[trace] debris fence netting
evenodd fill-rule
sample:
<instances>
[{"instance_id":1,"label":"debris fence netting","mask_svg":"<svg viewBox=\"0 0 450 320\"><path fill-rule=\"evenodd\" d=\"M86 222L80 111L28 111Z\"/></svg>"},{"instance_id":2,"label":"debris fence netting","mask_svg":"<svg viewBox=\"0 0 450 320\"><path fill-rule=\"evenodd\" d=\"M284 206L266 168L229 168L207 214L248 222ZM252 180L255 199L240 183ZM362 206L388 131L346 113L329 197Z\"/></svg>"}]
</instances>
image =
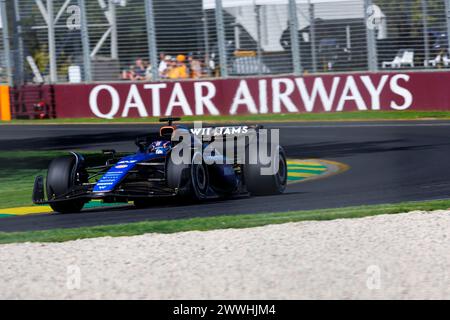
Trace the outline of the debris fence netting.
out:
<instances>
[{"instance_id":1,"label":"debris fence netting","mask_svg":"<svg viewBox=\"0 0 450 320\"><path fill-rule=\"evenodd\" d=\"M449 67L448 38L449 21L447 0L220 0L2 0L2 17L8 17L9 27L2 22L0 52L0 78L2 83L38 83L172 80L286 74L307 74L335 72L417 69L437 70ZM5 44L10 46L9 57L5 51Z\"/></svg>"}]
</instances>

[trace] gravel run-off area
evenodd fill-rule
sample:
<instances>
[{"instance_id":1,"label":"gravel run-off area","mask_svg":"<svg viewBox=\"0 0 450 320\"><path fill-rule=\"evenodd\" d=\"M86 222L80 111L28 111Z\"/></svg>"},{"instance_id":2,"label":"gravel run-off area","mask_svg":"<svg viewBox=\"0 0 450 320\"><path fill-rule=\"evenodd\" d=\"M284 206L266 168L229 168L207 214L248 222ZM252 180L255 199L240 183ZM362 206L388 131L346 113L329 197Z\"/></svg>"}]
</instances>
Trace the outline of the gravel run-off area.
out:
<instances>
[{"instance_id":1,"label":"gravel run-off area","mask_svg":"<svg viewBox=\"0 0 450 320\"><path fill-rule=\"evenodd\" d=\"M49 244L13 244L0 246L0 299L450 299L450 211L437 211L432 213L418 212L395 215L385 215L361 219L295 223L240 230L222 230L206 232L190 232L166 235L154 234L124 238L101 238Z\"/></svg>"}]
</instances>

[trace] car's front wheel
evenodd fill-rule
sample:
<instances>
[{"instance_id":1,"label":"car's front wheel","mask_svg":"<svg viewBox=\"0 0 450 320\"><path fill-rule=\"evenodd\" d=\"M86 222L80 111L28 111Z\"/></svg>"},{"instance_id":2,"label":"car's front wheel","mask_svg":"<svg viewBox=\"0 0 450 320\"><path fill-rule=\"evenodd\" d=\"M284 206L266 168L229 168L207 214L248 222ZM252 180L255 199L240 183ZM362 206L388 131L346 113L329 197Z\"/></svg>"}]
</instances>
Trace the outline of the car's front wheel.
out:
<instances>
[{"instance_id":1,"label":"car's front wheel","mask_svg":"<svg viewBox=\"0 0 450 320\"><path fill-rule=\"evenodd\" d=\"M55 158L50 164L48 170L46 187L49 200L58 199L69 193L76 184L77 174L75 166L76 166L76 158L72 156ZM53 202L50 203L50 207L56 212L63 213L76 213L81 211L86 201L77 199L75 200L68 200Z\"/></svg>"},{"instance_id":2,"label":"car's front wheel","mask_svg":"<svg viewBox=\"0 0 450 320\"><path fill-rule=\"evenodd\" d=\"M202 155L199 151L193 155L191 169L191 179L193 195L196 200L202 200L207 199L210 186L210 179L208 169L206 164L204 163Z\"/></svg>"}]
</instances>

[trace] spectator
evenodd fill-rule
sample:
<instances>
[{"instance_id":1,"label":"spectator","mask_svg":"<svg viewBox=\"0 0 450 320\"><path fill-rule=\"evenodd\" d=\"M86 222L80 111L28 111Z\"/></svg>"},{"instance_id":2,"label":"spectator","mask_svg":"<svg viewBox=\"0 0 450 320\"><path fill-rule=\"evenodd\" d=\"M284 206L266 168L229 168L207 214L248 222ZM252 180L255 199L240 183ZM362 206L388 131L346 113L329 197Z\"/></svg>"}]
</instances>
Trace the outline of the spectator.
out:
<instances>
[{"instance_id":1,"label":"spectator","mask_svg":"<svg viewBox=\"0 0 450 320\"><path fill-rule=\"evenodd\" d=\"M208 59L209 62L207 68L208 66L208 73L209 77L211 75L218 77L219 75L219 67L217 63L216 65L216 60L217 58L215 53L212 53L210 57Z\"/></svg>"},{"instance_id":2,"label":"spectator","mask_svg":"<svg viewBox=\"0 0 450 320\"><path fill-rule=\"evenodd\" d=\"M161 53L160 56L160 62L158 67L158 71L161 78L166 78L167 76L168 66L168 62L169 62L171 58L168 54L166 57L165 53Z\"/></svg>"},{"instance_id":3,"label":"spectator","mask_svg":"<svg viewBox=\"0 0 450 320\"><path fill-rule=\"evenodd\" d=\"M130 66L128 70L123 70L122 75L122 80L132 80L134 77L133 70L134 66Z\"/></svg>"},{"instance_id":4,"label":"spectator","mask_svg":"<svg viewBox=\"0 0 450 320\"><path fill-rule=\"evenodd\" d=\"M134 66L133 69L132 79L130 79L134 81L145 80L146 78L146 68L144 63L142 59L138 58L136 61Z\"/></svg>"},{"instance_id":5,"label":"spectator","mask_svg":"<svg viewBox=\"0 0 450 320\"><path fill-rule=\"evenodd\" d=\"M170 57L170 59L168 63L168 67L166 73L167 76L166 77L170 79L177 79L178 77L178 72L176 62L176 58L174 57Z\"/></svg>"},{"instance_id":6,"label":"spectator","mask_svg":"<svg viewBox=\"0 0 450 320\"><path fill-rule=\"evenodd\" d=\"M183 55L178 55L176 59L173 58L171 62L170 69L168 73L168 78L171 79L184 79L188 78L188 70L186 64L185 65L186 57Z\"/></svg>"},{"instance_id":7,"label":"spectator","mask_svg":"<svg viewBox=\"0 0 450 320\"><path fill-rule=\"evenodd\" d=\"M184 55L178 55L177 57L177 61L178 77L182 79L185 79L189 77L188 70L188 69L185 62L186 62L186 56Z\"/></svg>"},{"instance_id":8,"label":"spectator","mask_svg":"<svg viewBox=\"0 0 450 320\"><path fill-rule=\"evenodd\" d=\"M196 59L195 58L193 54L191 52L188 57L190 73L190 77L194 79L197 79L202 77L202 65L200 61Z\"/></svg>"},{"instance_id":9,"label":"spectator","mask_svg":"<svg viewBox=\"0 0 450 320\"><path fill-rule=\"evenodd\" d=\"M152 65L149 63L147 63L146 67L146 71L145 78L147 81L151 81L153 79L152 70Z\"/></svg>"}]
</instances>

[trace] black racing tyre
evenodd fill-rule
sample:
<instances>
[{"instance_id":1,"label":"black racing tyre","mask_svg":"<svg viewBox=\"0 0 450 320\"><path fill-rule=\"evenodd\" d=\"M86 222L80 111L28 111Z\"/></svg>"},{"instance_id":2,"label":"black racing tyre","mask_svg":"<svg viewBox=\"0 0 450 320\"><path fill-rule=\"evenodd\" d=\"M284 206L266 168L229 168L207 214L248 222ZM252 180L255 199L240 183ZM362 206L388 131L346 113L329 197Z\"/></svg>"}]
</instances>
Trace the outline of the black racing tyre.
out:
<instances>
[{"instance_id":1,"label":"black racing tyre","mask_svg":"<svg viewBox=\"0 0 450 320\"><path fill-rule=\"evenodd\" d=\"M75 184L76 174L75 170L76 160L73 156L55 158L50 164L48 169L46 187L49 200L62 196L68 193ZM84 200L66 200L68 201L63 201L51 203L50 206L55 212L64 213L76 213L81 211L85 203Z\"/></svg>"},{"instance_id":2,"label":"black racing tyre","mask_svg":"<svg viewBox=\"0 0 450 320\"><path fill-rule=\"evenodd\" d=\"M190 148L186 148L184 144L178 144L173 148L166 161L166 176L168 187L177 190L177 197L183 200L192 199L191 174L190 162L191 158L190 154L186 155L187 159L183 159L185 150L190 150ZM177 163L173 162L173 157L174 153L182 159L177 159Z\"/></svg>"},{"instance_id":3,"label":"black racing tyre","mask_svg":"<svg viewBox=\"0 0 450 320\"><path fill-rule=\"evenodd\" d=\"M247 188L251 195L258 196L262 196L282 194L286 189L288 174L286 155L284 150L280 145L273 149L276 150L277 154L271 155L272 161L278 161L278 169L276 173L271 175L261 175L261 169L269 167L265 165L262 165L255 154L248 155L254 162L245 163L243 169L244 177Z\"/></svg>"},{"instance_id":4,"label":"black racing tyre","mask_svg":"<svg viewBox=\"0 0 450 320\"><path fill-rule=\"evenodd\" d=\"M201 200L206 199L210 186L210 179L207 165L206 165L200 152L198 152L192 157L191 172L191 179L194 196L197 200Z\"/></svg>"}]
</instances>

